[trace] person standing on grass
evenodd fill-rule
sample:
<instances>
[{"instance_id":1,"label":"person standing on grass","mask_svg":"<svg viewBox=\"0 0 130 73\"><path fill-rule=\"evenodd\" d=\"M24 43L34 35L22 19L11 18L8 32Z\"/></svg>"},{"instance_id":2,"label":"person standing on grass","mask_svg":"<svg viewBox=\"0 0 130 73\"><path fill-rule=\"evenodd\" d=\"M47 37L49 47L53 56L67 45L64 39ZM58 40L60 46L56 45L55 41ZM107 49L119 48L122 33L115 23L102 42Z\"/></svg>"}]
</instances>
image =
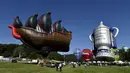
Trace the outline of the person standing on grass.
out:
<instances>
[{"instance_id":1,"label":"person standing on grass","mask_svg":"<svg viewBox=\"0 0 130 73\"><path fill-rule=\"evenodd\" d=\"M41 65L39 66L43 67L44 66L44 62L45 61L41 60L36 61L38 62L37 66Z\"/></svg>"},{"instance_id":2,"label":"person standing on grass","mask_svg":"<svg viewBox=\"0 0 130 73\"><path fill-rule=\"evenodd\" d=\"M57 63L55 64L56 70L57 72L58 70L58 68L59 64Z\"/></svg>"},{"instance_id":3,"label":"person standing on grass","mask_svg":"<svg viewBox=\"0 0 130 73\"><path fill-rule=\"evenodd\" d=\"M79 61L78 65L80 68L81 63Z\"/></svg>"},{"instance_id":4,"label":"person standing on grass","mask_svg":"<svg viewBox=\"0 0 130 73\"><path fill-rule=\"evenodd\" d=\"M75 68L75 64L74 63L72 64L73 68Z\"/></svg>"},{"instance_id":5,"label":"person standing on grass","mask_svg":"<svg viewBox=\"0 0 130 73\"><path fill-rule=\"evenodd\" d=\"M44 65L44 61L42 60L40 60L40 66L43 67Z\"/></svg>"},{"instance_id":6,"label":"person standing on grass","mask_svg":"<svg viewBox=\"0 0 130 73\"><path fill-rule=\"evenodd\" d=\"M87 64L85 62L84 67L87 68Z\"/></svg>"},{"instance_id":7,"label":"person standing on grass","mask_svg":"<svg viewBox=\"0 0 130 73\"><path fill-rule=\"evenodd\" d=\"M40 64L40 60L38 58L37 62L37 66L41 65Z\"/></svg>"},{"instance_id":8,"label":"person standing on grass","mask_svg":"<svg viewBox=\"0 0 130 73\"><path fill-rule=\"evenodd\" d=\"M60 63L58 67L60 70L61 72L62 70L62 63Z\"/></svg>"}]
</instances>

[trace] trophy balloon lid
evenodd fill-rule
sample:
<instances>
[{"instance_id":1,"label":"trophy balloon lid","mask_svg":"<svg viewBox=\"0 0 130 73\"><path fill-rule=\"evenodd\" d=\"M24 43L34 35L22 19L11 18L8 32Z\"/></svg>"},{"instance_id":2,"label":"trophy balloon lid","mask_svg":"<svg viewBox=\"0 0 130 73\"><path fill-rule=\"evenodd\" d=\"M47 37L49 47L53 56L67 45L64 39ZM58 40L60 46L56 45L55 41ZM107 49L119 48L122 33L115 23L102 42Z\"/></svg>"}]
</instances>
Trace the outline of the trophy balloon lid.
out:
<instances>
[{"instance_id":1,"label":"trophy balloon lid","mask_svg":"<svg viewBox=\"0 0 130 73\"><path fill-rule=\"evenodd\" d=\"M99 26L98 27L98 28L103 27L108 27L103 24L103 21L101 21Z\"/></svg>"},{"instance_id":2,"label":"trophy balloon lid","mask_svg":"<svg viewBox=\"0 0 130 73\"><path fill-rule=\"evenodd\" d=\"M96 29L101 28L109 28L103 24L103 21L101 21L99 26L97 27L96 28Z\"/></svg>"}]
</instances>

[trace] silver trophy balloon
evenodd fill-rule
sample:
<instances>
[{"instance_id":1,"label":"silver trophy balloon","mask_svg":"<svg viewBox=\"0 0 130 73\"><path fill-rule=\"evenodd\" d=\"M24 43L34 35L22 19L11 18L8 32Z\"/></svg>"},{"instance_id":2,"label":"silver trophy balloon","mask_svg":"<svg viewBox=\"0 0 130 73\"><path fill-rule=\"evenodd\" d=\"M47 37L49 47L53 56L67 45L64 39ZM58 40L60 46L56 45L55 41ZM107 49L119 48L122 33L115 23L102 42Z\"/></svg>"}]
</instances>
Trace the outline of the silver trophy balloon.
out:
<instances>
[{"instance_id":1,"label":"silver trophy balloon","mask_svg":"<svg viewBox=\"0 0 130 73\"><path fill-rule=\"evenodd\" d=\"M92 34L90 34L89 39L92 41L94 48L93 52L96 57L97 60L110 60L108 61L113 60L115 60L114 55L113 55L111 50L109 49L113 48L117 48L116 41L115 39L118 34L119 30L117 27L114 27L110 28L104 25L102 21L101 21L99 26L94 30ZM114 31L116 30L116 32L114 35Z\"/></svg>"}]
</instances>

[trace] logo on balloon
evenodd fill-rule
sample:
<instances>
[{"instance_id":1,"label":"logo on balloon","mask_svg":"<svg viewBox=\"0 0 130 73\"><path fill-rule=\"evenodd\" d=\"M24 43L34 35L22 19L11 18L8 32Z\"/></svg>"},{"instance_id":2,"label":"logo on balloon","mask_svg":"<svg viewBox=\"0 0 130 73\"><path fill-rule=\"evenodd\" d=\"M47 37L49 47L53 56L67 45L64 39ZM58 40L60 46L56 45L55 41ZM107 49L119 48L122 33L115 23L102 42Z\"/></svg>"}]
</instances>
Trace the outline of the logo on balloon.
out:
<instances>
[{"instance_id":1,"label":"logo on balloon","mask_svg":"<svg viewBox=\"0 0 130 73\"><path fill-rule=\"evenodd\" d=\"M83 57L85 61L88 61L92 58L93 54L91 50L89 49L83 49L82 53L82 57Z\"/></svg>"}]
</instances>

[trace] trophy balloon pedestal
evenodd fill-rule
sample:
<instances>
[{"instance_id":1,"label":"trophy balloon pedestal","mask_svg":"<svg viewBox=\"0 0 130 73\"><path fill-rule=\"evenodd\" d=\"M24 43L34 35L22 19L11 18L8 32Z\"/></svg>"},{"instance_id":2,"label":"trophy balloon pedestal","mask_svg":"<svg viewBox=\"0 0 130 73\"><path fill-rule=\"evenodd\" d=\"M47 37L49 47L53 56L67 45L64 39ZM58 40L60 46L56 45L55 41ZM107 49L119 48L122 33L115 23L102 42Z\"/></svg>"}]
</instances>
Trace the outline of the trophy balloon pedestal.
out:
<instances>
[{"instance_id":1,"label":"trophy balloon pedestal","mask_svg":"<svg viewBox=\"0 0 130 73\"><path fill-rule=\"evenodd\" d=\"M114 55L113 56L111 52L98 52L96 56L96 60L101 61L114 61L115 60Z\"/></svg>"}]
</instances>

